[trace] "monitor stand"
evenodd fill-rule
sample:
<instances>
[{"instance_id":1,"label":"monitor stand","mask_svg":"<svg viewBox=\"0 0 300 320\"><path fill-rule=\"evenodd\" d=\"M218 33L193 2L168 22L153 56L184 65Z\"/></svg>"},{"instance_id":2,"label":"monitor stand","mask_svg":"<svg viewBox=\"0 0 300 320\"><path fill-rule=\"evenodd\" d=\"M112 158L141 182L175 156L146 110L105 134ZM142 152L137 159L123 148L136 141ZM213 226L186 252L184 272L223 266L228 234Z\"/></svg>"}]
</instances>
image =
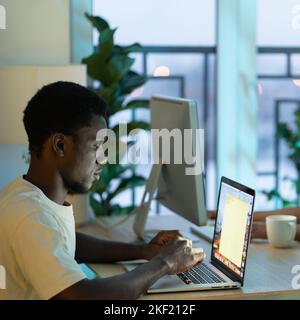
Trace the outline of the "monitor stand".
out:
<instances>
[{"instance_id":1,"label":"monitor stand","mask_svg":"<svg viewBox=\"0 0 300 320\"><path fill-rule=\"evenodd\" d=\"M154 234L155 234L160 230L156 230L156 232L153 230L150 231L150 235L146 236L145 233L145 228L150 207L155 192L157 188L158 181L161 171L163 163L153 164L150 175L148 179L142 199L140 206L134 209L133 212L135 215L135 219L133 227L134 231L138 238L138 239L146 241Z\"/></svg>"},{"instance_id":2,"label":"monitor stand","mask_svg":"<svg viewBox=\"0 0 300 320\"><path fill-rule=\"evenodd\" d=\"M153 164L150 175L146 185L145 189L140 206L134 209L133 213L135 216L133 227L134 231L137 236L138 240L132 242L136 244L141 243L146 243L150 241L161 229L151 229L145 230L146 224L151 203L153 199L154 194L157 188L158 181L161 171L163 164L162 163L158 164ZM194 242L198 242L200 237L194 235L189 232L181 232L183 236L184 236L190 239Z\"/></svg>"},{"instance_id":3,"label":"monitor stand","mask_svg":"<svg viewBox=\"0 0 300 320\"><path fill-rule=\"evenodd\" d=\"M144 242L148 242L161 230L149 230L145 231L146 224L151 203L153 199L154 194L157 188L158 181L162 168L163 164L159 163L152 166L151 172L149 178L147 182L140 206L134 209L132 213L135 215L135 218L133 227L134 231L137 236L138 240L133 243ZM212 243L214 232L214 225L206 224L208 225L200 227L198 226L190 226L191 233L185 233L182 235L186 236L196 242L198 241L193 235L193 234L206 240Z\"/></svg>"}]
</instances>

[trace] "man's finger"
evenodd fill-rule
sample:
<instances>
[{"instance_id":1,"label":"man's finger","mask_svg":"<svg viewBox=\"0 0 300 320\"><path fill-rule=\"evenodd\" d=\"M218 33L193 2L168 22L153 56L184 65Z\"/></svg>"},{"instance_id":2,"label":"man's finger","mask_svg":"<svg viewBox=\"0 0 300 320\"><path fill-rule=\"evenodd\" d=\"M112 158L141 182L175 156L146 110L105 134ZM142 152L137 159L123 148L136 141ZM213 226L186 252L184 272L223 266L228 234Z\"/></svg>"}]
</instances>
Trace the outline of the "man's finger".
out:
<instances>
[{"instance_id":1,"label":"man's finger","mask_svg":"<svg viewBox=\"0 0 300 320\"><path fill-rule=\"evenodd\" d=\"M203 248L193 248L193 252L196 254L203 254L204 252Z\"/></svg>"},{"instance_id":2,"label":"man's finger","mask_svg":"<svg viewBox=\"0 0 300 320\"><path fill-rule=\"evenodd\" d=\"M195 257L196 262L192 267L192 268L202 263L206 257L206 254L204 253L200 254L197 254Z\"/></svg>"},{"instance_id":3,"label":"man's finger","mask_svg":"<svg viewBox=\"0 0 300 320\"><path fill-rule=\"evenodd\" d=\"M181 234L177 232L173 232L163 231L164 232L160 232L155 238L157 238L157 240L162 241L168 241L174 238L182 236L181 235Z\"/></svg>"},{"instance_id":4,"label":"man's finger","mask_svg":"<svg viewBox=\"0 0 300 320\"><path fill-rule=\"evenodd\" d=\"M169 231L165 231L164 230L163 235L171 238L174 237L178 236L182 236L182 234L177 230L167 230Z\"/></svg>"},{"instance_id":5,"label":"man's finger","mask_svg":"<svg viewBox=\"0 0 300 320\"><path fill-rule=\"evenodd\" d=\"M200 259L204 260L206 256L205 251L204 253L203 249L199 248L193 248L192 251L193 254L197 260Z\"/></svg>"}]
</instances>

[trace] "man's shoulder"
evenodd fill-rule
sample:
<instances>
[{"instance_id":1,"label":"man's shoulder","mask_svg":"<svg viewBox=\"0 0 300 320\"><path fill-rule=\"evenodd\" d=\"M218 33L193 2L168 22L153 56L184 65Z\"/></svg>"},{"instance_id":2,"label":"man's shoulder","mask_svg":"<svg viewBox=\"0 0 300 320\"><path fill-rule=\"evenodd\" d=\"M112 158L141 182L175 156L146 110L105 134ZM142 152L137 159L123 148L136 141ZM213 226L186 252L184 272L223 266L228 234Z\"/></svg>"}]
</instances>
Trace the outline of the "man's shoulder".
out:
<instances>
[{"instance_id":1,"label":"man's shoulder","mask_svg":"<svg viewBox=\"0 0 300 320\"><path fill-rule=\"evenodd\" d=\"M7 207L13 207L26 206L26 207L30 206L34 206L38 205L40 196L38 189L33 186L25 181L22 177L18 177L13 181L8 184L4 189L0 191L0 204L1 212L5 211Z\"/></svg>"},{"instance_id":2,"label":"man's shoulder","mask_svg":"<svg viewBox=\"0 0 300 320\"><path fill-rule=\"evenodd\" d=\"M22 181L22 178L17 178L5 187L0 193L0 224L3 228L6 226L10 228L10 230L14 230L21 222L27 218L35 219L38 218L46 217L48 216L43 214L46 209L43 204L40 193L37 189Z\"/></svg>"}]
</instances>

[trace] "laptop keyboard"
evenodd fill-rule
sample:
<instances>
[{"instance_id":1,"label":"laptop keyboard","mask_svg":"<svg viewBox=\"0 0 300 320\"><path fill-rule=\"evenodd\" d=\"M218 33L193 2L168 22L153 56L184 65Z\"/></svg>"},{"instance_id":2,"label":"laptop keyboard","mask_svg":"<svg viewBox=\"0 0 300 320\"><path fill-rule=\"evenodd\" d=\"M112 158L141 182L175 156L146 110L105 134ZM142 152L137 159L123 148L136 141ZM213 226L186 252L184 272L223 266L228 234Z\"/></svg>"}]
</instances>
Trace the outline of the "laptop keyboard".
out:
<instances>
[{"instance_id":1,"label":"laptop keyboard","mask_svg":"<svg viewBox=\"0 0 300 320\"><path fill-rule=\"evenodd\" d=\"M225 280L212 270L205 264L203 263L189 270L182 273L177 274L177 276L187 284L202 284L219 283L226 282L226 280Z\"/></svg>"}]
</instances>

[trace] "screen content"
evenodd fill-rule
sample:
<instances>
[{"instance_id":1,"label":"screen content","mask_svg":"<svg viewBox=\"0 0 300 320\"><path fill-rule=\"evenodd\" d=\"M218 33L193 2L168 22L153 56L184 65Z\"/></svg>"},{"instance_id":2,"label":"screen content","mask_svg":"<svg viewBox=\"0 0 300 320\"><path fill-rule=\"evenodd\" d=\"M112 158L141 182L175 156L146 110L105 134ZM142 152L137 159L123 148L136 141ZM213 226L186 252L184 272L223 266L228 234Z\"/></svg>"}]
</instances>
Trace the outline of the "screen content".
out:
<instances>
[{"instance_id":1,"label":"screen content","mask_svg":"<svg viewBox=\"0 0 300 320\"><path fill-rule=\"evenodd\" d=\"M238 276L243 277L244 273L247 251L248 238L250 234L251 218L253 202L253 196L250 195L223 182L221 186L220 196L218 210L218 215L216 224L214 241L213 246L213 256L238 275Z\"/></svg>"}]
</instances>

